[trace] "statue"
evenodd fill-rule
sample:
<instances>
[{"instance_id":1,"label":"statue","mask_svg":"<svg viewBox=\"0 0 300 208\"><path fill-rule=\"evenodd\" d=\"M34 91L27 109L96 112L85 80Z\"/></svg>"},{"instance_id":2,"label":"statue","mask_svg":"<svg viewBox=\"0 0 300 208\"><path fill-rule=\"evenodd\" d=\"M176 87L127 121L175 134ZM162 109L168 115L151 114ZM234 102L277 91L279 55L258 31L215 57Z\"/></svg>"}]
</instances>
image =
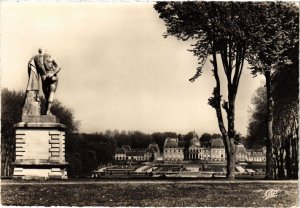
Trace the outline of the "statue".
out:
<instances>
[{"instance_id":1,"label":"statue","mask_svg":"<svg viewBox=\"0 0 300 208\"><path fill-rule=\"evenodd\" d=\"M67 163L65 160L65 134L66 126L60 123L59 119L56 115L51 115L50 110L54 98L54 94L56 90L58 81L57 74L60 70L60 68L54 58L40 48L37 55L32 56L28 63L28 84L27 84L25 100L22 111L22 120L14 125L15 131L15 141L16 143L14 169L13 178L20 178L25 179L40 178L44 179L53 178L67 179ZM46 112L41 112L41 102L39 96L41 89L45 97Z\"/></svg>"},{"instance_id":2,"label":"statue","mask_svg":"<svg viewBox=\"0 0 300 208\"><path fill-rule=\"evenodd\" d=\"M46 103L46 113L47 115L51 114L50 109L54 99L54 95L57 88L58 81L58 77L57 74L61 69L55 59L50 55L46 53L44 53L43 57L44 69L46 70L42 70L40 71L44 72L41 77L42 77L42 84L43 92L45 97Z\"/></svg>"},{"instance_id":3,"label":"statue","mask_svg":"<svg viewBox=\"0 0 300 208\"><path fill-rule=\"evenodd\" d=\"M29 78L27 87L26 92L26 97L31 96L31 102L40 102L39 97L39 92L40 88L39 83L39 77L41 77L42 83L42 88L46 103L46 115L51 115L50 109L54 99L54 95L57 87L58 81L57 74L61 69L55 59L50 55L44 51L41 47L38 51L38 55L33 56L30 60L28 64L28 68ZM36 100L32 101L32 98ZM23 110L23 116L24 114L24 108Z\"/></svg>"}]
</instances>

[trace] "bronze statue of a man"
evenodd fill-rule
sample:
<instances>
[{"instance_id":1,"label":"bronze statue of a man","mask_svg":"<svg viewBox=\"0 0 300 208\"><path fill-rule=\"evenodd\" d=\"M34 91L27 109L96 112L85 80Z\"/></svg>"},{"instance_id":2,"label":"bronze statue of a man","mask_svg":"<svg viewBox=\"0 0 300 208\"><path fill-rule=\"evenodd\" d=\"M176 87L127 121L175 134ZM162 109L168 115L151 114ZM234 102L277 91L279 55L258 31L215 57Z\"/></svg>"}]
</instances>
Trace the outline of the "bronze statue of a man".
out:
<instances>
[{"instance_id":1,"label":"bronze statue of a man","mask_svg":"<svg viewBox=\"0 0 300 208\"><path fill-rule=\"evenodd\" d=\"M42 49L40 48L38 51L39 53L31 58L28 65L29 73L29 81L27 86L27 90L33 89L31 88L38 88L39 90L39 76L41 76L43 93L44 93L46 104L46 113L47 115L51 115L50 109L54 99L54 94L57 88L58 80L57 74L60 70L61 69L58 64L57 61ZM37 95L35 100L39 101L38 95Z\"/></svg>"}]
</instances>

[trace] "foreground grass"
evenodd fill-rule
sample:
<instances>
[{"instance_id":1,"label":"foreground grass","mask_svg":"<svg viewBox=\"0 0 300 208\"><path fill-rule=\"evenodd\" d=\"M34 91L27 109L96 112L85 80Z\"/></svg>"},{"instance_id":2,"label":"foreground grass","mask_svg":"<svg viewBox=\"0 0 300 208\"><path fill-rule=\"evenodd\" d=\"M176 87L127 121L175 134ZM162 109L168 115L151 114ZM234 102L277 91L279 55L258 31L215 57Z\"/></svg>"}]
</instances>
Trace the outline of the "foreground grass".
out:
<instances>
[{"instance_id":1,"label":"foreground grass","mask_svg":"<svg viewBox=\"0 0 300 208\"><path fill-rule=\"evenodd\" d=\"M188 206L221 206L240 207L244 206L249 207L256 207L260 206L267 207L288 207L297 206L298 196L298 184L294 183L266 184L268 183L228 183L224 184L214 183L207 183L203 184L191 183L187 184L183 183L159 184L135 183L101 183L89 184L85 183L71 184L49 183L43 184L21 184L2 184L1 191L2 205L29 206L115 206L150 206L154 207L161 206L175 206L179 207ZM265 192L271 189L277 190L277 194L273 198L265 199Z\"/></svg>"}]
</instances>

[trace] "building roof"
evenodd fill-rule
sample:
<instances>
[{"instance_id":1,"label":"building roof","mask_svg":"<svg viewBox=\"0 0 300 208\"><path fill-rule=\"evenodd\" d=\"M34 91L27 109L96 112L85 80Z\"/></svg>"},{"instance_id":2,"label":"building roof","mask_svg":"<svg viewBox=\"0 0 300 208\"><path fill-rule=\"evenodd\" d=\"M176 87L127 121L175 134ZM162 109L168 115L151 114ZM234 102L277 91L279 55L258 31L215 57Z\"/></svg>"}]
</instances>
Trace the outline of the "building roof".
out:
<instances>
[{"instance_id":1,"label":"building roof","mask_svg":"<svg viewBox=\"0 0 300 208\"><path fill-rule=\"evenodd\" d=\"M216 138L218 139L212 139L211 142L211 148L224 148L224 144L222 139L220 138Z\"/></svg>"},{"instance_id":2,"label":"building roof","mask_svg":"<svg viewBox=\"0 0 300 208\"><path fill-rule=\"evenodd\" d=\"M131 149L130 145L123 145L122 148L124 148L126 152L129 151L131 151Z\"/></svg>"},{"instance_id":3,"label":"building roof","mask_svg":"<svg viewBox=\"0 0 300 208\"><path fill-rule=\"evenodd\" d=\"M265 156L266 155L264 151L262 150L258 150L248 149L247 152L248 155L253 156Z\"/></svg>"},{"instance_id":4,"label":"building roof","mask_svg":"<svg viewBox=\"0 0 300 208\"><path fill-rule=\"evenodd\" d=\"M124 148L117 148L115 152L115 154L126 154L126 152Z\"/></svg>"},{"instance_id":5,"label":"building roof","mask_svg":"<svg viewBox=\"0 0 300 208\"><path fill-rule=\"evenodd\" d=\"M236 145L236 154L247 154L246 150L243 144L240 144Z\"/></svg>"},{"instance_id":6,"label":"building roof","mask_svg":"<svg viewBox=\"0 0 300 208\"><path fill-rule=\"evenodd\" d=\"M160 152L159 147L151 146L150 148L153 152L158 153Z\"/></svg>"},{"instance_id":7,"label":"building roof","mask_svg":"<svg viewBox=\"0 0 300 208\"><path fill-rule=\"evenodd\" d=\"M160 149L157 143L156 142L152 142L149 146L150 149L153 149L154 152L158 152L159 154L160 150Z\"/></svg>"},{"instance_id":8,"label":"building roof","mask_svg":"<svg viewBox=\"0 0 300 208\"><path fill-rule=\"evenodd\" d=\"M127 152L127 154L125 155L130 156L144 156L144 152L146 151L130 151L132 152Z\"/></svg>"},{"instance_id":9,"label":"building roof","mask_svg":"<svg viewBox=\"0 0 300 208\"><path fill-rule=\"evenodd\" d=\"M164 147L165 148L178 148L178 139L174 138L168 138L165 140Z\"/></svg>"},{"instance_id":10,"label":"building roof","mask_svg":"<svg viewBox=\"0 0 300 208\"><path fill-rule=\"evenodd\" d=\"M147 148L144 153L144 154L149 152L149 153L153 154L154 152L155 151L151 148Z\"/></svg>"}]
</instances>

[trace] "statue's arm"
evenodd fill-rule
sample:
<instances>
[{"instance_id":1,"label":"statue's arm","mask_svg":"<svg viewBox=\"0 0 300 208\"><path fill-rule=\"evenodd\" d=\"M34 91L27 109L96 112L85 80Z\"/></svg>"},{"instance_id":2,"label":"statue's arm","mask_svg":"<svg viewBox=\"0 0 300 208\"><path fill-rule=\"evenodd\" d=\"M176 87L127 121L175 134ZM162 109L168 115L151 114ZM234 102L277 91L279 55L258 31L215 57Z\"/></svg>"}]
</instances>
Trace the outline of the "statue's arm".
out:
<instances>
[{"instance_id":1,"label":"statue's arm","mask_svg":"<svg viewBox=\"0 0 300 208\"><path fill-rule=\"evenodd\" d=\"M52 61L55 68L53 72L53 75L57 74L61 69L61 67L59 66L57 61L53 58L53 61Z\"/></svg>"}]
</instances>

